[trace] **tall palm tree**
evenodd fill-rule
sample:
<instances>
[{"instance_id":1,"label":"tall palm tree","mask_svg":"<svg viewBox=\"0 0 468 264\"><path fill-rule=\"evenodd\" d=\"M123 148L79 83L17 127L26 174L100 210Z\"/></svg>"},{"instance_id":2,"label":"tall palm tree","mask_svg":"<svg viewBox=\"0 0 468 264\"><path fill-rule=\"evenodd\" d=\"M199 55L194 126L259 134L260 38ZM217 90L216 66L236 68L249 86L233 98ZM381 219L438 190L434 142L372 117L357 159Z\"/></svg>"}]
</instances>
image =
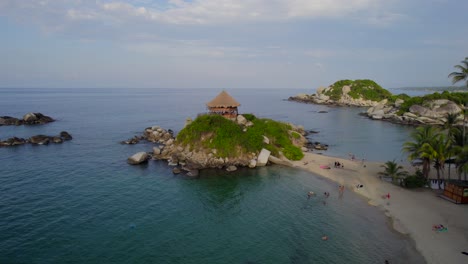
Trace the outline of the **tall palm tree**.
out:
<instances>
[{"instance_id":1,"label":"tall palm tree","mask_svg":"<svg viewBox=\"0 0 468 264\"><path fill-rule=\"evenodd\" d=\"M452 146L453 154L454 156L458 156L462 151L464 146L468 146L468 136L464 133L464 129L461 128L461 127L457 127L453 129L452 140L454 141L452 142L453 148ZM461 167L460 166L459 162L455 161L457 168ZM461 172L462 171L458 170L459 174L459 180L461 180Z\"/></svg>"},{"instance_id":2,"label":"tall palm tree","mask_svg":"<svg viewBox=\"0 0 468 264\"><path fill-rule=\"evenodd\" d=\"M455 65L454 67L459 70L461 71L459 72L453 72L448 75L449 78L452 78L452 83L454 84L460 81L466 80L466 84L468 88L468 57L466 57L462 62L461 60L461 65Z\"/></svg>"},{"instance_id":3,"label":"tall palm tree","mask_svg":"<svg viewBox=\"0 0 468 264\"><path fill-rule=\"evenodd\" d=\"M397 183L398 179L399 179L403 178L409 174L405 171L400 171L404 169L403 166L399 165L394 160L392 161L388 161L383 165L380 166L384 168L384 171L382 172L377 173L382 176L391 177L393 183Z\"/></svg>"},{"instance_id":4,"label":"tall palm tree","mask_svg":"<svg viewBox=\"0 0 468 264\"><path fill-rule=\"evenodd\" d=\"M465 146L459 150L456 161L458 169L460 180L462 172L465 172L465 181L467 180L466 176L466 172L468 172L468 146Z\"/></svg>"},{"instance_id":5,"label":"tall palm tree","mask_svg":"<svg viewBox=\"0 0 468 264\"><path fill-rule=\"evenodd\" d=\"M440 171L444 169L445 162L450 155L450 141L444 134L440 133L434 139L431 143L424 143L421 149L420 155L423 157L428 159L434 162L434 166L437 172L437 178L439 185L440 190Z\"/></svg>"},{"instance_id":6,"label":"tall palm tree","mask_svg":"<svg viewBox=\"0 0 468 264\"><path fill-rule=\"evenodd\" d=\"M454 134L457 133L458 128L454 126L456 125L457 119L460 114L458 113L447 113L446 118L446 120L443 126L447 134L447 139L448 139L450 143L447 150L448 152L447 160L448 166L448 177L450 181L451 168L451 165L453 162L452 156L454 153L453 149L454 145Z\"/></svg>"},{"instance_id":7,"label":"tall palm tree","mask_svg":"<svg viewBox=\"0 0 468 264\"><path fill-rule=\"evenodd\" d=\"M455 68L460 70L460 72L453 72L448 75L449 78L452 78L452 83L454 84L460 81L465 80L466 80L466 85L468 89L468 57L464 57L466 58L462 62L461 60L461 65L456 65L454 66ZM464 109L463 128L463 137L465 137L465 131L467 114L466 109L467 111L467 105L468 105L465 101ZM464 171L465 178L466 180L466 175L467 171Z\"/></svg>"},{"instance_id":8,"label":"tall palm tree","mask_svg":"<svg viewBox=\"0 0 468 264\"><path fill-rule=\"evenodd\" d=\"M430 167L431 159L427 155L423 155L423 147L425 143L431 145L438 133L438 131L435 127L429 126L425 126L423 127L419 127L410 135L414 141L405 142L403 145L403 151L409 153L408 159L411 160L421 159L423 163L423 176L427 179L430 171Z\"/></svg>"}]
</instances>

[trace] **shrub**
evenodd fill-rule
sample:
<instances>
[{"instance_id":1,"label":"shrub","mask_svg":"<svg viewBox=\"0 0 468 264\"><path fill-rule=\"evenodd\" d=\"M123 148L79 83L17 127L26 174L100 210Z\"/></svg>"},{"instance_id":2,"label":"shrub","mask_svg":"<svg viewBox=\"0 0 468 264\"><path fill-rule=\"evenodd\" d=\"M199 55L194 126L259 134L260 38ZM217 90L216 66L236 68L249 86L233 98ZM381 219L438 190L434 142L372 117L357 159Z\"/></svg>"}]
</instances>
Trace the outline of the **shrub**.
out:
<instances>
[{"instance_id":1,"label":"shrub","mask_svg":"<svg viewBox=\"0 0 468 264\"><path fill-rule=\"evenodd\" d=\"M411 175L413 176L409 176L404 179L404 186L407 188L417 188L425 186L427 183L426 179L423 176L419 175Z\"/></svg>"},{"instance_id":2,"label":"shrub","mask_svg":"<svg viewBox=\"0 0 468 264\"><path fill-rule=\"evenodd\" d=\"M283 152L284 156L290 160L301 160L304 156L304 155L300 148L297 147L292 145L287 145L289 146L284 147Z\"/></svg>"},{"instance_id":3,"label":"shrub","mask_svg":"<svg viewBox=\"0 0 468 264\"><path fill-rule=\"evenodd\" d=\"M247 113L248 114L241 114L249 121L254 121L252 120L256 119L255 115Z\"/></svg>"}]
</instances>

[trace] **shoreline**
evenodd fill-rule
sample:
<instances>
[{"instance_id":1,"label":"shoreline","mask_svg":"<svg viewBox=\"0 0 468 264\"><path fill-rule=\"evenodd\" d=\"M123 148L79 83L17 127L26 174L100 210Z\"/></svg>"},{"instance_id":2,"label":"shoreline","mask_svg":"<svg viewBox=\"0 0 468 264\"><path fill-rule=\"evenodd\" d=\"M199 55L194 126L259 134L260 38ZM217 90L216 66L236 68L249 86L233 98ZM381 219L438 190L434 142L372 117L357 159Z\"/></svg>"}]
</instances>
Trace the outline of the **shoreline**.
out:
<instances>
[{"instance_id":1,"label":"shoreline","mask_svg":"<svg viewBox=\"0 0 468 264\"><path fill-rule=\"evenodd\" d=\"M423 256L427 263L464 263L468 261L468 256L462 254L461 251L468 251L468 206L461 204L454 204L437 196L438 192L428 189L405 189L380 179L377 173L384 170L381 166L385 162L371 162L359 160L351 160L306 152L303 159L299 161L292 161L293 167L309 171L317 175L331 180L345 187L345 193L351 190L367 199L369 205L379 207L386 216L390 217L393 229L405 235L409 235L414 241L417 251ZM437 232L432 230L432 226L440 224L448 227L448 232ZM410 173L414 173L414 167L404 165L404 169ZM335 161L345 164L343 168L334 168ZM320 165L327 165L332 169L321 169ZM390 193L390 199L385 199L381 196ZM363 184L363 188L355 188L359 184ZM433 168L431 174L436 172Z\"/></svg>"}]
</instances>

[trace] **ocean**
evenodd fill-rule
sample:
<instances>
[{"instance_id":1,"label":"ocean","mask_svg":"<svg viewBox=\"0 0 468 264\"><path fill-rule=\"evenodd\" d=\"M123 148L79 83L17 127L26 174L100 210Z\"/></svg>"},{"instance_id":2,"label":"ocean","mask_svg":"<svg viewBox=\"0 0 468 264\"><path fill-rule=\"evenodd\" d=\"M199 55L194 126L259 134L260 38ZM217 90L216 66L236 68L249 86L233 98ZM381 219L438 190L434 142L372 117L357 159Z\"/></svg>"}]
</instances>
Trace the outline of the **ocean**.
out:
<instances>
[{"instance_id":1,"label":"ocean","mask_svg":"<svg viewBox=\"0 0 468 264\"><path fill-rule=\"evenodd\" d=\"M385 263L425 263L410 239L392 230L388 218L377 208L369 206L366 199L347 191L342 199L338 197L336 184L305 171L277 166L254 169L241 169L232 173L214 170L202 171L198 180L172 174L172 168L162 161L151 161L146 165L132 166L125 163L128 157L139 151L151 151L153 144L145 142L134 145L123 145L118 143L141 133L147 127L157 125L177 132L182 129L185 121L207 111L205 104L219 93L221 89L0 89L0 116L20 117L29 112L40 112L57 120L53 123L36 126L0 126L0 141L15 136L26 138L37 134L56 135L65 130L73 136L72 141L44 146L27 145L0 149L0 263ZM352 153L359 159L378 161L407 161L400 147L414 128L372 120L357 114L365 109L320 106L286 101L289 96L314 91L291 89L235 89L226 91L241 103L238 112L293 123L318 132L309 136L310 140L328 144L330 149L321 153L344 158ZM308 191L332 193L329 198L318 197L308 200L306 195ZM330 237L326 242L320 238L324 235Z\"/></svg>"}]
</instances>

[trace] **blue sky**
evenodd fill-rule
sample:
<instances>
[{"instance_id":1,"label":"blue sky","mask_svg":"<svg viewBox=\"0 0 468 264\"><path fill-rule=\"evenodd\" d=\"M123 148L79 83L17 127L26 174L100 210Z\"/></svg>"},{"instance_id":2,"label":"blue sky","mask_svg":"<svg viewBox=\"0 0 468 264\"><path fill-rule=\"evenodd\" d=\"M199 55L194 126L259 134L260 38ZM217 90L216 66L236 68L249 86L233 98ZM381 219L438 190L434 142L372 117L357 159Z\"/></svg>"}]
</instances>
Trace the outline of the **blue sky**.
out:
<instances>
[{"instance_id":1,"label":"blue sky","mask_svg":"<svg viewBox=\"0 0 468 264\"><path fill-rule=\"evenodd\" d=\"M372 79L386 88L422 86L447 86L451 84L447 76L468 54L468 1L460 0L278 0L191 0L152 1L148 0L123 1L101 0L96 1L76 0L0 0L0 87L99 88L103 87L144 88L295 88L314 89L320 86L327 86L340 79Z\"/></svg>"}]
</instances>

